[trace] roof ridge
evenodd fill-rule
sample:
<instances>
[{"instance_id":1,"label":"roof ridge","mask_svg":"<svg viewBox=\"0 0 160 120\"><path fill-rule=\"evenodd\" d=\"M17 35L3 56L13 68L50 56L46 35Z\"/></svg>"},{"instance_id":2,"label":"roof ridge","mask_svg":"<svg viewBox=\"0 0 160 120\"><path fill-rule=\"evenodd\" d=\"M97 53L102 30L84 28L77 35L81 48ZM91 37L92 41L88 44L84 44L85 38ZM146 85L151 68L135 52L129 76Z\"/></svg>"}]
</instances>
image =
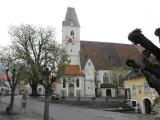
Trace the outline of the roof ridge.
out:
<instances>
[{"instance_id":1,"label":"roof ridge","mask_svg":"<svg viewBox=\"0 0 160 120\"><path fill-rule=\"evenodd\" d=\"M80 42L87 42L98 43L102 43L115 44L128 45L134 46L134 44L121 43L110 42L100 41L90 41L86 40L88 41L84 40L80 40Z\"/></svg>"}]
</instances>

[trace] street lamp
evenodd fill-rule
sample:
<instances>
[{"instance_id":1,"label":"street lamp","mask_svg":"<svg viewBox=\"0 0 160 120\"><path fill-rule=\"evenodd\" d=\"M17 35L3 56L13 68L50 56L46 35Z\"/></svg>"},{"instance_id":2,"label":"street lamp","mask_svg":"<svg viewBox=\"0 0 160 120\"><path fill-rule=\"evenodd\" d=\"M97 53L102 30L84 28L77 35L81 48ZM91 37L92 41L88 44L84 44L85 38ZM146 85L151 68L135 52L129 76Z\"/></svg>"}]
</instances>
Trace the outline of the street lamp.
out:
<instances>
[{"instance_id":1,"label":"street lamp","mask_svg":"<svg viewBox=\"0 0 160 120\"><path fill-rule=\"evenodd\" d=\"M155 35L159 37L159 43L160 41L160 28L157 28L155 31Z\"/></svg>"}]
</instances>

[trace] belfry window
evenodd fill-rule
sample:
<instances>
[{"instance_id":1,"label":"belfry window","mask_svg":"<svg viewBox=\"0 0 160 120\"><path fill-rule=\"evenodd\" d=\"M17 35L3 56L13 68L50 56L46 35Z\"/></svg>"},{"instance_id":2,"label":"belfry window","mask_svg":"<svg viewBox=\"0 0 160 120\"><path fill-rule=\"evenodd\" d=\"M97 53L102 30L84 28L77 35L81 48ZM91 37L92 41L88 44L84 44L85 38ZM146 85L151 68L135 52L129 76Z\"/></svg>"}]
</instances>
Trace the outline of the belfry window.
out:
<instances>
[{"instance_id":1,"label":"belfry window","mask_svg":"<svg viewBox=\"0 0 160 120\"><path fill-rule=\"evenodd\" d=\"M73 29L70 33L71 36L74 36L74 32Z\"/></svg>"},{"instance_id":2,"label":"belfry window","mask_svg":"<svg viewBox=\"0 0 160 120\"><path fill-rule=\"evenodd\" d=\"M66 81L64 77L63 82L63 88L67 87L66 86Z\"/></svg>"},{"instance_id":3,"label":"belfry window","mask_svg":"<svg viewBox=\"0 0 160 120\"><path fill-rule=\"evenodd\" d=\"M103 83L108 83L108 77L107 73L104 73L103 76Z\"/></svg>"},{"instance_id":4,"label":"belfry window","mask_svg":"<svg viewBox=\"0 0 160 120\"><path fill-rule=\"evenodd\" d=\"M77 78L76 82L76 86L79 87L79 78Z\"/></svg>"}]
</instances>

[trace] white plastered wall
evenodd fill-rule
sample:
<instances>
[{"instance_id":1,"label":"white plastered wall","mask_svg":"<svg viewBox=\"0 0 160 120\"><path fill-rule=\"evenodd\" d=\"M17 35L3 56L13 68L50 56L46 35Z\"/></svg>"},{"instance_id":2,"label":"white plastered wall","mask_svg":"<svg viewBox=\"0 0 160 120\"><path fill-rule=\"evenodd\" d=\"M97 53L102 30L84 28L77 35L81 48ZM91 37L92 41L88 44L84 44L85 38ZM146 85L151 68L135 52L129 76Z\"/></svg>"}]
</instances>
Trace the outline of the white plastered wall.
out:
<instances>
[{"instance_id":1,"label":"white plastered wall","mask_svg":"<svg viewBox=\"0 0 160 120\"><path fill-rule=\"evenodd\" d=\"M94 97L95 95L95 71L94 66L91 60L89 58L87 62L86 63L86 64L84 68L85 80L85 96L90 97Z\"/></svg>"}]
</instances>

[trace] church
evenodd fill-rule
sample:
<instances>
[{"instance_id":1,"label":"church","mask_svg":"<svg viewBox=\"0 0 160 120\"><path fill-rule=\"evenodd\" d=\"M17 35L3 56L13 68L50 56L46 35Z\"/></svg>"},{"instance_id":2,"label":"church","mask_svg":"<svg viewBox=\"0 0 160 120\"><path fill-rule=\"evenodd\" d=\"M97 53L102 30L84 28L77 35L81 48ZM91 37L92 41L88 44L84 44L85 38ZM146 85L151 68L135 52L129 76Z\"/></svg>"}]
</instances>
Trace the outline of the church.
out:
<instances>
[{"instance_id":1,"label":"church","mask_svg":"<svg viewBox=\"0 0 160 120\"><path fill-rule=\"evenodd\" d=\"M91 97L100 96L104 97L108 95L114 97L116 96L116 89L114 85L112 85L113 82L110 75L113 69L120 68L120 67L125 69L126 70L130 70L125 63L126 60L130 58L135 60L139 62L140 60L140 51L138 47L134 45L124 44L118 43L100 42L81 40L80 37L80 23L78 19L78 17L76 13L75 8L69 7L68 7L64 21L62 23L62 45L61 45L66 51L68 55L71 62L70 63L65 70L65 74L60 80L60 92L61 96L78 97Z\"/></svg>"}]
</instances>

